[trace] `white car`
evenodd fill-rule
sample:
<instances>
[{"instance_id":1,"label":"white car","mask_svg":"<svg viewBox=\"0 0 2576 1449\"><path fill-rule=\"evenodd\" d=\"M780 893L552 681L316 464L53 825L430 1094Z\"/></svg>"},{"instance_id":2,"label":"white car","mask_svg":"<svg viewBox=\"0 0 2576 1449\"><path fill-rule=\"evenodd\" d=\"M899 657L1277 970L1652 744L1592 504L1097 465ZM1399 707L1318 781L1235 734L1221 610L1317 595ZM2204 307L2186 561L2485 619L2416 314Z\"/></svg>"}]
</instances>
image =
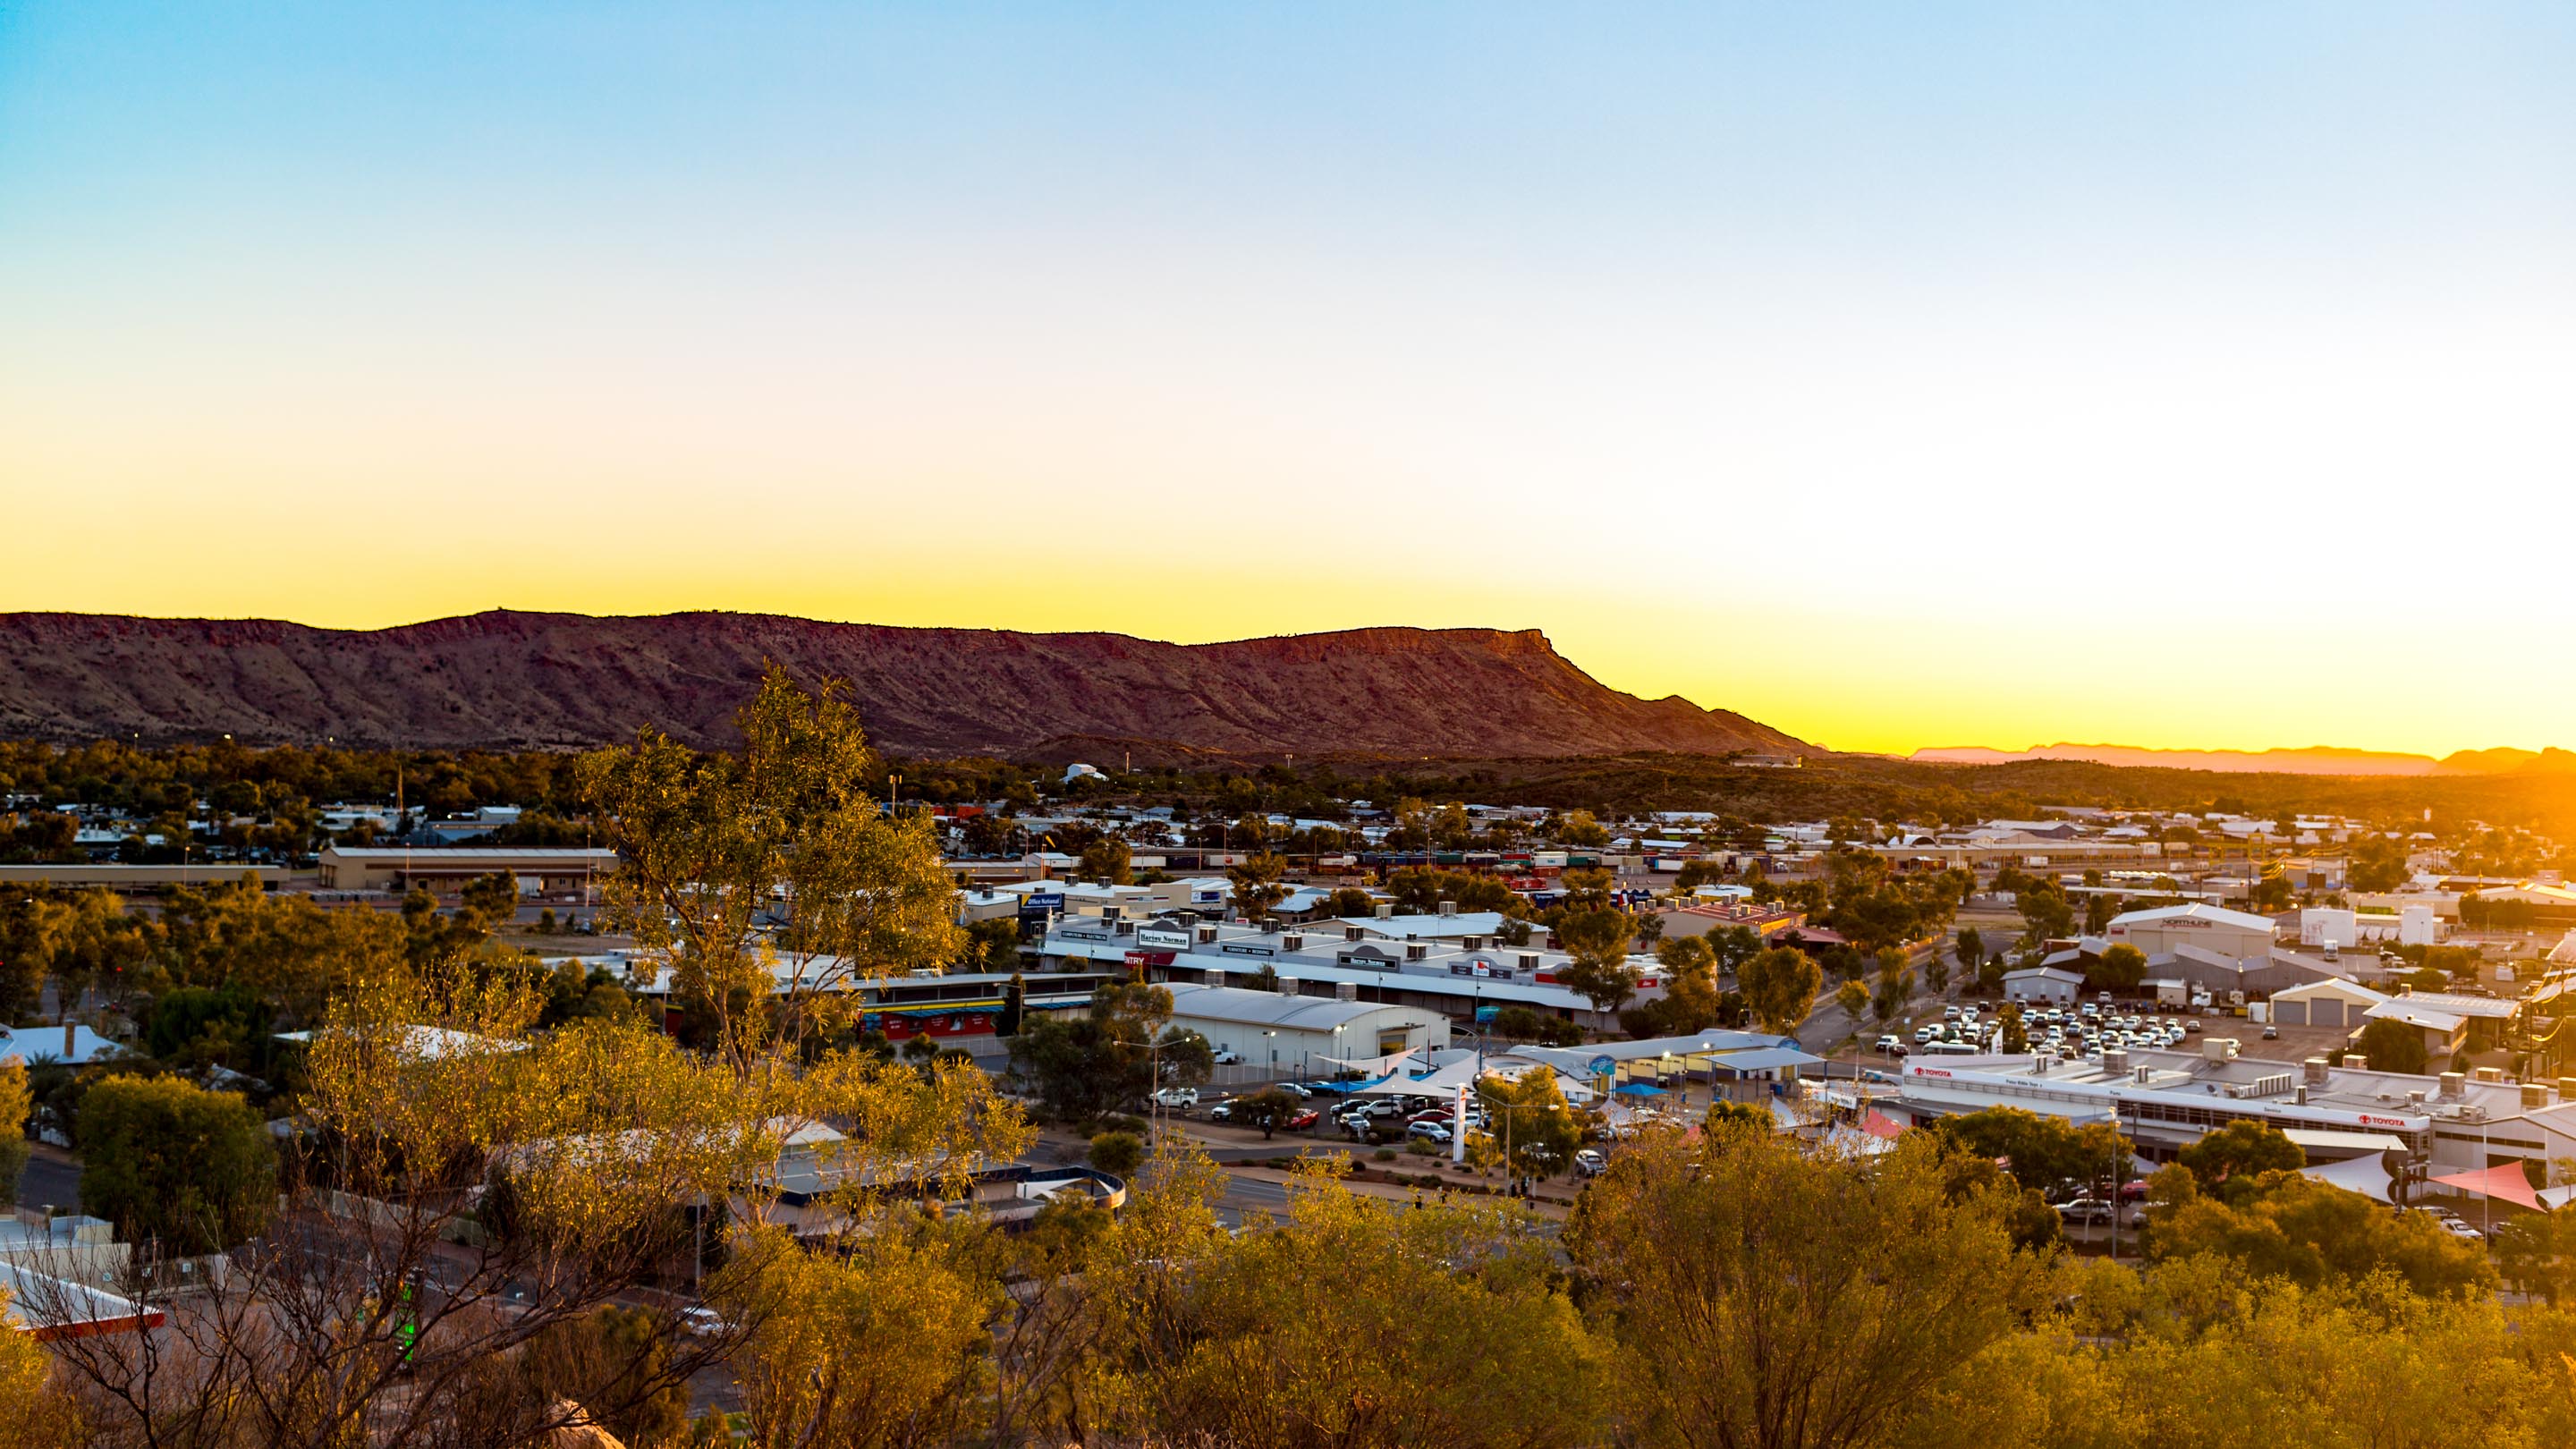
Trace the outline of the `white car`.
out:
<instances>
[{"instance_id":1,"label":"white car","mask_svg":"<svg viewBox=\"0 0 2576 1449\"><path fill-rule=\"evenodd\" d=\"M1913 1040L1918 1045L1927 1043L1935 1038L1939 1033L1939 1027L1927 1024L1917 1028L1913 1034Z\"/></svg>"},{"instance_id":2,"label":"white car","mask_svg":"<svg viewBox=\"0 0 2576 1449\"><path fill-rule=\"evenodd\" d=\"M1231 1049L1217 1049L1212 1056L1212 1062L1217 1065L1240 1065L1244 1060L1241 1054Z\"/></svg>"},{"instance_id":3,"label":"white car","mask_svg":"<svg viewBox=\"0 0 2576 1449\"><path fill-rule=\"evenodd\" d=\"M1165 1087L1154 1093L1154 1100L1163 1107L1170 1109L1183 1109L1195 1107L1199 1099L1198 1091L1193 1087Z\"/></svg>"},{"instance_id":4,"label":"white car","mask_svg":"<svg viewBox=\"0 0 2576 1449\"><path fill-rule=\"evenodd\" d=\"M1422 1139L1443 1144L1449 1143L1452 1139L1452 1134L1447 1126L1437 1122L1424 1121L1412 1123L1407 1129L1408 1137Z\"/></svg>"},{"instance_id":5,"label":"white car","mask_svg":"<svg viewBox=\"0 0 2576 1449\"><path fill-rule=\"evenodd\" d=\"M700 1337L713 1337L727 1332L729 1327L717 1311L703 1304L680 1309L676 1317L678 1325L685 1333Z\"/></svg>"}]
</instances>

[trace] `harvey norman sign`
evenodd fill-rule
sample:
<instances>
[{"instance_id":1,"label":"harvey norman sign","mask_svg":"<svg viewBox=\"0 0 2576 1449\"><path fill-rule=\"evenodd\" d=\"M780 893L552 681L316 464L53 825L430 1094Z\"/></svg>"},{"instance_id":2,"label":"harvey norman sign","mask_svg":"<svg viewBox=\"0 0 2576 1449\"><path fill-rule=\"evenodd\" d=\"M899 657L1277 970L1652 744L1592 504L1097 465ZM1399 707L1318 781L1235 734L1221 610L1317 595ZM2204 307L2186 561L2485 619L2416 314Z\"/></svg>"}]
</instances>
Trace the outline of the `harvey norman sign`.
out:
<instances>
[{"instance_id":1,"label":"harvey norman sign","mask_svg":"<svg viewBox=\"0 0 2576 1449\"><path fill-rule=\"evenodd\" d=\"M1191 944L1189 933L1185 930L1149 928L1138 928L1136 938L1141 945L1185 949Z\"/></svg>"}]
</instances>

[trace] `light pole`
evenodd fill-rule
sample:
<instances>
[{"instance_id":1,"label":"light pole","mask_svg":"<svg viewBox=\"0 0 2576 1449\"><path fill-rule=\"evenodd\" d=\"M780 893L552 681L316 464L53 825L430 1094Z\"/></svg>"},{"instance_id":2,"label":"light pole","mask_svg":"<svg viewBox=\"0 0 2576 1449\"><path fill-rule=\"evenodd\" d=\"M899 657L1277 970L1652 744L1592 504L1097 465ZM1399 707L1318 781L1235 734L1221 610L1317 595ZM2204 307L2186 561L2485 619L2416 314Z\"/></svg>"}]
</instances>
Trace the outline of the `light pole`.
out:
<instances>
[{"instance_id":1,"label":"light pole","mask_svg":"<svg viewBox=\"0 0 2576 1449\"><path fill-rule=\"evenodd\" d=\"M1275 1043L1276 1029L1265 1029L1261 1032L1269 1058L1264 1072L1267 1078L1275 1079L1277 1075L1278 1052Z\"/></svg>"},{"instance_id":2,"label":"light pole","mask_svg":"<svg viewBox=\"0 0 2576 1449\"><path fill-rule=\"evenodd\" d=\"M2113 1261L2117 1261L2121 1198L2125 1175L2122 1169L2123 1152L2119 1133L2120 1121L2116 1100L2109 1117L2113 1133L2110 1149L2112 1166L2114 1170L2113 1197L2110 1204L2111 1224L2110 1256Z\"/></svg>"}]
</instances>

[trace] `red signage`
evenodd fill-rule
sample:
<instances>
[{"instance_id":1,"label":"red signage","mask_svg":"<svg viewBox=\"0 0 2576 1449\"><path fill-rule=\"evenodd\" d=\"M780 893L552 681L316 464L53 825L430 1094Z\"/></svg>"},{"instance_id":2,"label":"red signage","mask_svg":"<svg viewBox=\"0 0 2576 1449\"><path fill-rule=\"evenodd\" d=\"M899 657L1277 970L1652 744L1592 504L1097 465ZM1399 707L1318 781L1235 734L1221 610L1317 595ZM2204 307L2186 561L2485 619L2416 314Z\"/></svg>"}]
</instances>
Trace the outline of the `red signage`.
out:
<instances>
[{"instance_id":1,"label":"red signage","mask_svg":"<svg viewBox=\"0 0 2576 1449\"><path fill-rule=\"evenodd\" d=\"M2403 1119L2374 1116L2367 1114L2362 1114L2360 1119L2363 1124L2404 1128L2406 1124Z\"/></svg>"},{"instance_id":2,"label":"red signage","mask_svg":"<svg viewBox=\"0 0 2576 1449\"><path fill-rule=\"evenodd\" d=\"M1945 1069L1936 1069L1925 1067L1918 1067L1913 1069L1914 1074L1931 1077L1950 1078L1953 1074Z\"/></svg>"}]
</instances>

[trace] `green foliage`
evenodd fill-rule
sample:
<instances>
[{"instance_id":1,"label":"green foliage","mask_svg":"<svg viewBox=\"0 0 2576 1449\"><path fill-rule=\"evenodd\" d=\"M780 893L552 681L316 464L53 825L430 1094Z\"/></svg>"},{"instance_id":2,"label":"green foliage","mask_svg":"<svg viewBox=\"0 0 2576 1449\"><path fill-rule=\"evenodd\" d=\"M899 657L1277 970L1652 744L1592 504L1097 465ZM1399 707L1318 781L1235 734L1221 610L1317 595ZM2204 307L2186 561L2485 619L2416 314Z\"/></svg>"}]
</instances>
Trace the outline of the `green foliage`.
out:
<instances>
[{"instance_id":1,"label":"green foliage","mask_svg":"<svg viewBox=\"0 0 2576 1449\"><path fill-rule=\"evenodd\" d=\"M1442 870L1431 867L1405 867L1389 873L1385 882L1398 912L1427 914L1436 911L1441 901L1453 902L1460 912L1495 912L1510 916L1522 914L1528 903L1495 876ZM1336 913L1363 916L1373 914L1365 893L1353 892L1361 897L1358 910Z\"/></svg>"},{"instance_id":2,"label":"green foliage","mask_svg":"<svg viewBox=\"0 0 2576 1449\"><path fill-rule=\"evenodd\" d=\"M2403 841L2391 836L2374 836L2362 842L2355 850L2347 871L2347 883L2352 891L2374 893L2394 891L2404 884L2411 874Z\"/></svg>"},{"instance_id":3,"label":"green foliage","mask_svg":"<svg viewBox=\"0 0 2576 1449\"><path fill-rule=\"evenodd\" d=\"M2355 1047L2367 1060L2372 1070L2406 1074L2421 1074L2429 1063L2422 1030L2405 1022L2384 1018L2370 1022L2364 1027Z\"/></svg>"},{"instance_id":4,"label":"green foliage","mask_svg":"<svg viewBox=\"0 0 2576 1449\"><path fill-rule=\"evenodd\" d=\"M1491 1024L1492 1034L1506 1039L1537 1042L1547 1045L1561 1046L1579 1044L1583 1039L1583 1031L1576 1023L1556 1014L1518 1005L1500 1008Z\"/></svg>"},{"instance_id":5,"label":"green foliage","mask_svg":"<svg viewBox=\"0 0 2576 1449\"><path fill-rule=\"evenodd\" d=\"M965 972L996 973L1016 972L1021 968L1020 928L1016 918L1003 918L972 923L965 928L965 945L958 960L958 969Z\"/></svg>"},{"instance_id":6,"label":"green foliage","mask_svg":"<svg viewBox=\"0 0 2576 1449\"><path fill-rule=\"evenodd\" d=\"M0 1060L0 1207L15 1206L18 1181L33 1151L26 1132L35 1107L25 1063L13 1057Z\"/></svg>"},{"instance_id":7,"label":"green foliage","mask_svg":"<svg viewBox=\"0 0 2576 1449\"><path fill-rule=\"evenodd\" d=\"M205 1090L181 1078L112 1076L93 1083L81 1101L76 1139L84 1162L80 1195L86 1210L113 1221L125 1239L157 1242L163 1251L185 1257L218 1251L245 1241L266 1225L272 1210L276 1164L265 1123L238 1095Z\"/></svg>"},{"instance_id":8,"label":"green foliage","mask_svg":"<svg viewBox=\"0 0 2576 1449\"><path fill-rule=\"evenodd\" d=\"M2270 1172L2294 1172L2306 1166L2305 1152L2270 1123L2239 1120L2209 1134L2177 1153L2176 1161L2189 1171L2204 1192L2225 1183L2242 1184Z\"/></svg>"},{"instance_id":9,"label":"green foliage","mask_svg":"<svg viewBox=\"0 0 2576 1449\"><path fill-rule=\"evenodd\" d=\"M1259 852L1228 868L1227 874L1232 885L1232 906L1235 912L1256 923L1265 921L1286 892L1281 882L1287 865L1283 857L1273 853Z\"/></svg>"},{"instance_id":10,"label":"green foliage","mask_svg":"<svg viewBox=\"0 0 2576 1449\"><path fill-rule=\"evenodd\" d=\"M1012 1069L1029 1085L1046 1113L1058 1121L1083 1122L1143 1105L1157 1087L1155 1072L1161 1070L1163 1085L1205 1081L1212 1071L1212 1050L1198 1033L1168 1027L1173 999L1167 987L1110 981L1096 990L1090 1010L1081 1017L1052 1012L1029 1018L1011 1042Z\"/></svg>"},{"instance_id":11,"label":"green foliage","mask_svg":"<svg viewBox=\"0 0 2576 1449\"><path fill-rule=\"evenodd\" d=\"M848 977L940 970L957 957L964 935L955 920L955 887L941 859L930 816L888 816L878 802L887 774L837 680L806 690L774 668L735 719L744 744L738 753L703 755L648 727L630 745L584 756L579 773L586 796L604 815L621 867L606 880L605 924L634 935L640 947L670 954L674 1002L704 1015L716 1050L737 1064L753 1060L774 1036L796 1040L845 1025L858 1008L857 993L834 989ZM767 934L754 931L755 916L782 907L785 921Z\"/></svg>"},{"instance_id":12,"label":"green foliage","mask_svg":"<svg viewBox=\"0 0 2576 1449\"><path fill-rule=\"evenodd\" d=\"M1738 971L1739 990L1754 1021L1765 1031L1786 1036L1809 1015L1822 984L1822 969L1810 958L1793 948L1767 948L1745 963Z\"/></svg>"},{"instance_id":13,"label":"green foliage","mask_svg":"<svg viewBox=\"0 0 2576 1449\"><path fill-rule=\"evenodd\" d=\"M1967 1155L2000 1163L2022 1186L2045 1192L2061 1182L2098 1183L2107 1188L2114 1179L2128 1175L2130 1153L2127 1143L2108 1123L2098 1122L2079 1127L2058 1116L2000 1107L1935 1120L1929 1129L1952 1148Z\"/></svg>"},{"instance_id":14,"label":"green foliage","mask_svg":"<svg viewBox=\"0 0 2576 1449\"><path fill-rule=\"evenodd\" d=\"M1273 1087L1234 1099L1230 1119L1234 1124L1258 1127L1268 1141L1279 1126L1300 1107L1298 1101L1283 1090Z\"/></svg>"},{"instance_id":15,"label":"green foliage","mask_svg":"<svg viewBox=\"0 0 2576 1449\"><path fill-rule=\"evenodd\" d=\"M2124 995L2134 992L2144 977L2148 962L2145 954L2136 947L2125 942L2112 945L2088 963L2086 974L2088 988Z\"/></svg>"},{"instance_id":16,"label":"green foliage","mask_svg":"<svg viewBox=\"0 0 2576 1449\"><path fill-rule=\"evenodd\" d=\"M1145 1155L1143 1142L1134 1134L1122 1130L1100 1133L1090 1140L1087 1156L1090 1165L1100 1171L1124 1178L1132 1175L1142 1163Z\"/></svg>"},{"instance_id":17,"label":"green foliage","mask_svg":"<svg viewBox=\"0 0 2576 1449\"><path fill-rule=\"evenodd\" d=\"M2360 1279L2380 1270L2397 1274L2416 1292L2434 1297L2491 1286L2496 1275L2482 1247L2446 1234L2428 1213L2392 1213L2368 1198L2288 1171L2259 1172L2229 1202L2202 1195L2192 1170L2179 1164L2159 1171L2152 1180L2148 1253L2157 1260L2212 1254L2233 1260L2248 1277L2278 1277L2306 1286Z\"/></svg>"},{"instance_id":18,"label":"green foliage","mask_svg":"<svg viewBox=\"0 0 2576 1449\"><path fill-rule=\"evenodd\" d=\"M1513 1173L1544 1178L1569 1169L1582 1138L1580 1124L1562 1094L1553 1071L1536 1068L1515 1079L1493 1074L1480 1079L1474 1090L1487 1115L1489 1128L1470 1133L1470 1155L1500 1151L1507 1154L1507 1165Z\"/></svg>"},{"instance_id":19,"label":"green foliage","mask_svg":"<svg viewBox=\"0 0 2576 1449\"><path fill-rule=\"evenodd\" d=\"M1113 836L1103 835L1081 847L1078 873L1080 878L1115 885L1126 885L1132 883L1131 852L1126 842Z\"/></svg>"},{"instance_id":20,"label":"green foliage","mask_svg":"<svg viewBox=\"0 0 2576 1449\"><path fill-rule=\"evenodd\" d=\"M1557 972L1559 984L1585 997L1597 1011L1613 1011L1633 995L1636 983L1626 964L1626 953L1634 933L1634 917L1606 906L1569 911L1554 928L1559 946L1573 958Z\"/></svg>"},{"instance_id":21,"label":"green foliage","mask_svg":"<svg viewBox=\"0 0 2576 1449\"><path fill-rule=\"evenodd\" d=\"M2064 938L2072 933L2075 919L2072 906L2062 888L2052 881L2025 879L2015 894L2016 907L2024 919L2025 927L2020 944L2032 948L2047 940Z\"/></svg>"}]
</instances>

